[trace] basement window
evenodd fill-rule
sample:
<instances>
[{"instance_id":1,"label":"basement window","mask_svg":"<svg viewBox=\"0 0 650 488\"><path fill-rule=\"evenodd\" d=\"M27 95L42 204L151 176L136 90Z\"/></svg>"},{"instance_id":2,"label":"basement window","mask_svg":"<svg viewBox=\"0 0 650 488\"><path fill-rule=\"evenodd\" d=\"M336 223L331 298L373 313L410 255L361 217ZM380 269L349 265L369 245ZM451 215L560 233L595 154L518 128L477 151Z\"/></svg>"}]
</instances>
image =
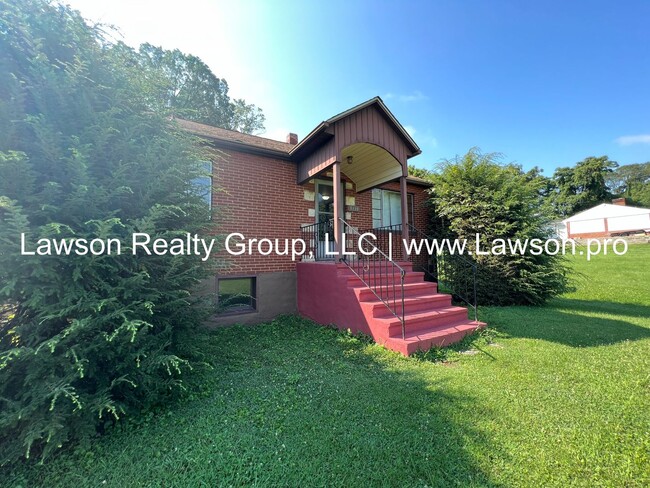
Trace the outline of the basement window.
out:
<instances>
[{"instance_id":1,"label":"basement window","mask_svg":"<svg viewBox=\"0 0 650 488\"><path fill-rule=\"evenodd\" d=\"M237 278L217 278L217 285L218 293L217 302L218 312L222 314L234 314L252 312L256 310L256 277L239 277Z\"/></svg>"}]
</instances>

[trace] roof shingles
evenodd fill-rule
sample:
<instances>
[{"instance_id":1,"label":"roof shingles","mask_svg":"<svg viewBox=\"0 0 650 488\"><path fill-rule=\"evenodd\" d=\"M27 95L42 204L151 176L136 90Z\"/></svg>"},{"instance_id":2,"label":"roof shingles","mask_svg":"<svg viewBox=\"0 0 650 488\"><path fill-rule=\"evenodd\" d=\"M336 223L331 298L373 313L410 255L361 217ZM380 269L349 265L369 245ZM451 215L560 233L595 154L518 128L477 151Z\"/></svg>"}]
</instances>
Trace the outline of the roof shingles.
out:
<instances>
[{"instance_id":1,"label":"roof shingles","mask_svg":"<svg viewBox=\"0 0 650 488\"><path fill-rule=\"evenodd\" d=\"M290 151L294 146L291 144L270 139L212 126L183 119L175 118L176 123L182 128L193 134L211 139L241 144L284 153L288 155Z\"/></svg>"}]
</instances>

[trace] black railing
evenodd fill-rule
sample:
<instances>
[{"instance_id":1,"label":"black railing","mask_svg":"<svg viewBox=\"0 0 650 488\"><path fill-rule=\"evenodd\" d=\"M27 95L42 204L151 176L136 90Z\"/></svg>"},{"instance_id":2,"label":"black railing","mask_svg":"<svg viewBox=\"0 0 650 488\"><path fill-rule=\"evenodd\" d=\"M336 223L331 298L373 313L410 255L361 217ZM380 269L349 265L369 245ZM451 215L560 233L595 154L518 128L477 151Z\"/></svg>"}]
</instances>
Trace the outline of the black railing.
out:
<instances>
[{"instance_id":1,"label":"black railing","mask_svg":"<svg viewBox=\"0 0 650 488\"><path fill-rule=\"evenodd\" d=\"M477 266L475 262L458 254L452 254L447 250L439 249L437 254L433 255L429 253L426 244L422 244L420 254L413 254L409 256L415 270L424 271L427 279L437 282L439 287L449 291L456 298L464 302L474 310L474 321L478 321L477 292ZM432 242L435 240L409 223L409 240L415 239Z\"/></svg>"},{"instance_id":2,"label":"black railing","mask_svg":"<svg viewBox=\"0 0 650 488\"><path fill-rule=\"evenodd\" d=\"M375 236L375 243L376 247L393 260L399 260L403 258L402 253L402 227L400 223L395 225L385 226L365 230L361 233L370 232Z\"/></svg>"},{"instance_id":3,"label":"black railing","mask_svg":"<svg viewBox=\"0 0 650 488\"><path fill-rule=\"evenodd\" d=\"M436 256L437 264L437 281L439 285L449 290L453 296L458 298L463 301L474 310L474 320L478 322L477 291L477 268L476 263L460 255L447 252L443 252Z\"/></svg>"},{"instance_id":4,"label":"black railing","mask_svg":"<svg viewBox=\"0 0 650 488\"><path fill-rule=\"evenodd\" d=\"M426 245L425 240L430 243L435 240L409 223L409 241L417 240L419 245L411 247L411 250L420 249L419 253L404 254L402 224L381 227L361 231L347 223L344 219L340 219L345 240L345 250L354 253L343 256L341 260L372 292L400 322L403 339L405 335L404 283L406 271L394 261L402 259L411 263L414 271L423 271L426 280L438 283L439 290L451 293L455 299L465 302L473 311L474 320L478 322L477 291L477 266L475 262L458 254L452 254L446 249ZM334 222L332 218L321 222L302 227L302 237L306 245L306 254L316 260L333 260L335 247ZM375 239L359 236L367 232L373 233ZM428 249L438 250L431 254Z\"/></svg>"},{"instance_id":5,"label":"black railing","mask_svg":"<svg viewBox=\"0 0 650 488\"><path fill-rule=\"evenodd\" d=\"M405 317L404 294L405 270L392 260L377 244L367 237L362 237L358 229L353 227L344 220L340 219L346 242L346 250L355 250L354 254L343 256L342 261L372 292L400 322L402 338L405 338Z\"/></svg>"},{"instance_id":6,"label":"black railing","mask_svg":"<svg viewBox=\"0 0 650 488\"><path fill-rule=\"evenodd\" d=\"M305 255L318 261L325 260L331 260L335 257L326 253L332 252L334 247L334 230L333 219L328 219L314 224L303 226L301 229L301 236L306 246Z\"/></svg>"}]
</instances>

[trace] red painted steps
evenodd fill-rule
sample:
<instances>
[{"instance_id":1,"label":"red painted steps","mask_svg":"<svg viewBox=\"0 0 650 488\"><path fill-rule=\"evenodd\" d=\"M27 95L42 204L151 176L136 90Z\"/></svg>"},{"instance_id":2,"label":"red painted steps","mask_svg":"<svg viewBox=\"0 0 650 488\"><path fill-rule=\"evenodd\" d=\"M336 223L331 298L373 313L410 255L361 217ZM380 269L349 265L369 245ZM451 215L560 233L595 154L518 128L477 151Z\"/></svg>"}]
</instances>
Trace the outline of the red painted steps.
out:
<instances>
[{"instance_id":1,"label":"red painted steps","mask_svg":"<svg viewBox=\"0 0 650 488\"><path fill-rule=\"evenodd\" d=\"M345 263L337 263L337 274L347 284L347 288L355 294L374 339L388 348L408 355L420 350L427 350L434 346L442 347L460 341L464 336L487 324L468 319L468 312L466 308L452 305L450 295L438 293L436 283L424 281L424 273L412 271L412 265L408 262L396 263L406 271L404 286L405 337L403 339L401 321L386 306L351 270ZM402 300L399 271L382 265L382 272L369 273L367 281L383 299L387 300L401 318Z\"/></svg>"},{"instance_id":2,"label":"red painted steps","mask_svg":"<svg viewBox=\"0 0 650 488\"><path fill-rule=\"evenodd\" d=\"M392 300L393 298L401 300L402 294L401 288L399 282L394 285L388 285L378 286L371 289L365 285L353 287L349 287L354 290L360 302L368 301L376 300L376 293L383 298L388 298ZM437 293L437 283L423 281L415 283L404 283L404 297L418 297Z\"/></svg>"},{"instance_id":3,"label":"red painted steps","mask_svg":"<svg viewBox=\"0 0 650 488\"><path fill-rule=\"evenodd\" d=\"M410 313L418 311L429 310L438 306L451 306L451 295L438 293L413 297L405 297L404 303L405 313ZM362 306L371 308L372 316L376 318L389 317L393 317L393 315L383 302L378 299L372 301L362 302ZM401 299L397 304L396 312L401 314Z\"/></svg>"},{"instance_id":4,"label":"red painted steps","mask_svg":"<svg viewBox=\"0 0 650 488\"><path fill-rule=\"evenodd\" d=\"M427 330L445 325L467 321L467 309L463 307L453 306L433 308L405 314L405 322L407 332L418 332L422 330ZM401 322L398 318L391 314L389 317L376 319L376 321L384 326L388 331L390 337L401 337Z\"/></svg>"},{"instance_id":5,"label":"red painted steps","mask_svg":"<svg viewBox=\"0 0 650 488\"><path fill-rule=\"evenodd\" d=\"M405 355L409 355L418 351L425 351L435 347L444 347L460 341L467 335L478 329L486 326L484 322L464 321L460 323L437 327L426 330L422 330L411 333L407 332L405 340L400 337L390 337L384 342L384 346L390 349L400 352Z\"/></svg>"},{"instance_id":6,"label":"red painted steps","mask_svg":"<svg viewBox=\"0 0 650 488\"><path fill-rule=\"evenodd\" d=\"M395 283L395 285L400 284L400 274L393 275L384 273L372 274L367 274L369 275L359 277L350 271L349 274L345 273L340 273L341 276L345 276L348 282L348 286L355 287L366 287L364 281L368 284L373 286L380 285L386 285ZM406 272L404 279L405 284L408 283L416 283L424 281L424 272Z\"/></svg>"}]
</instances>

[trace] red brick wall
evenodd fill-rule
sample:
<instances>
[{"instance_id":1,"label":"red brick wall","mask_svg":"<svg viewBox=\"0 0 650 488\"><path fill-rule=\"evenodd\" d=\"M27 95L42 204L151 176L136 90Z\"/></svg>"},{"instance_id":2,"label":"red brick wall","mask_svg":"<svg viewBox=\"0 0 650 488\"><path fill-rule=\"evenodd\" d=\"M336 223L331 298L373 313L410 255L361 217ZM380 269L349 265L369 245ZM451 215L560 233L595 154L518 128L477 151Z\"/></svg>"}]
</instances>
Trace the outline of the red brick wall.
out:
<instances>
[{"instance_id":1,"label":"red brick wall","mask_svg":"<svg viewBox=\"0 0 650 488\"><path fill-rule=\"evenodd\" d=\"M238 232L244 235L246 239L255 238L281 239L283 244L285 238L300 238L300 223L307 222L307 209L312 207L313 202L304 201L303 188L296 184L296 163L227 150L225 157L217 157L213 163L213 205L221 235ZM222 254L230 264L227 274L237 275L254 274L258 272L285 271L295 271L295 264L291 260L291 256L259 255L255 249L253 255L231 256L225 253Z\"/></svg>"},{"instance_id":2,"label":"red brick wall","mask_svg":"<svg viewBox=\"0 0 650 488\"><path fill-rule=\"evenodd\" d=\"M580 234L572 233L567 236L571 239L576 239L599 238L604 238L611 237L611 233L609 232L596 232L592 233L578 233Z\"/></svg>"},{"instance_id":3,"label":"red brick wall","mask_svg":"<svg viewBox=\"0 0 650 488\"><path fill-rule=\"evenodd\" d=\"M315 208L315 201L305 200L304 191L315 191L313 180L301 186L297 185L297 168L295 163L228 150L225 156L215 157L213 164L213 207L219 227L219 233L224 236L234 232L242 233L246 239L257 238L279 239L283 248L285 239L297 239L301 237L300 229L302 224L315 223L314 217L309 215L309 210ZM219 255L230 264L223 274L232 275L252 275L262 272L295 271L295 265L290 256L279 256L274 253L268 256L259 255L255 246L253 255L231 256L224 251ZM359 212L352 212L349 224L362 229L372 228L372 190L356 194L353 184L351 189L346 185L345 196L355 196L355 206L359 207ZM415 226L426 231L428 217L425 205L428 195L424 187L409 184L407 190L414 195ZM399 191L400 187L398 181L380 185L380 188ZM352 182L343 174L346 183ZM324 179L332 176L325 174Z\"/></svg>"}]
</instances>

